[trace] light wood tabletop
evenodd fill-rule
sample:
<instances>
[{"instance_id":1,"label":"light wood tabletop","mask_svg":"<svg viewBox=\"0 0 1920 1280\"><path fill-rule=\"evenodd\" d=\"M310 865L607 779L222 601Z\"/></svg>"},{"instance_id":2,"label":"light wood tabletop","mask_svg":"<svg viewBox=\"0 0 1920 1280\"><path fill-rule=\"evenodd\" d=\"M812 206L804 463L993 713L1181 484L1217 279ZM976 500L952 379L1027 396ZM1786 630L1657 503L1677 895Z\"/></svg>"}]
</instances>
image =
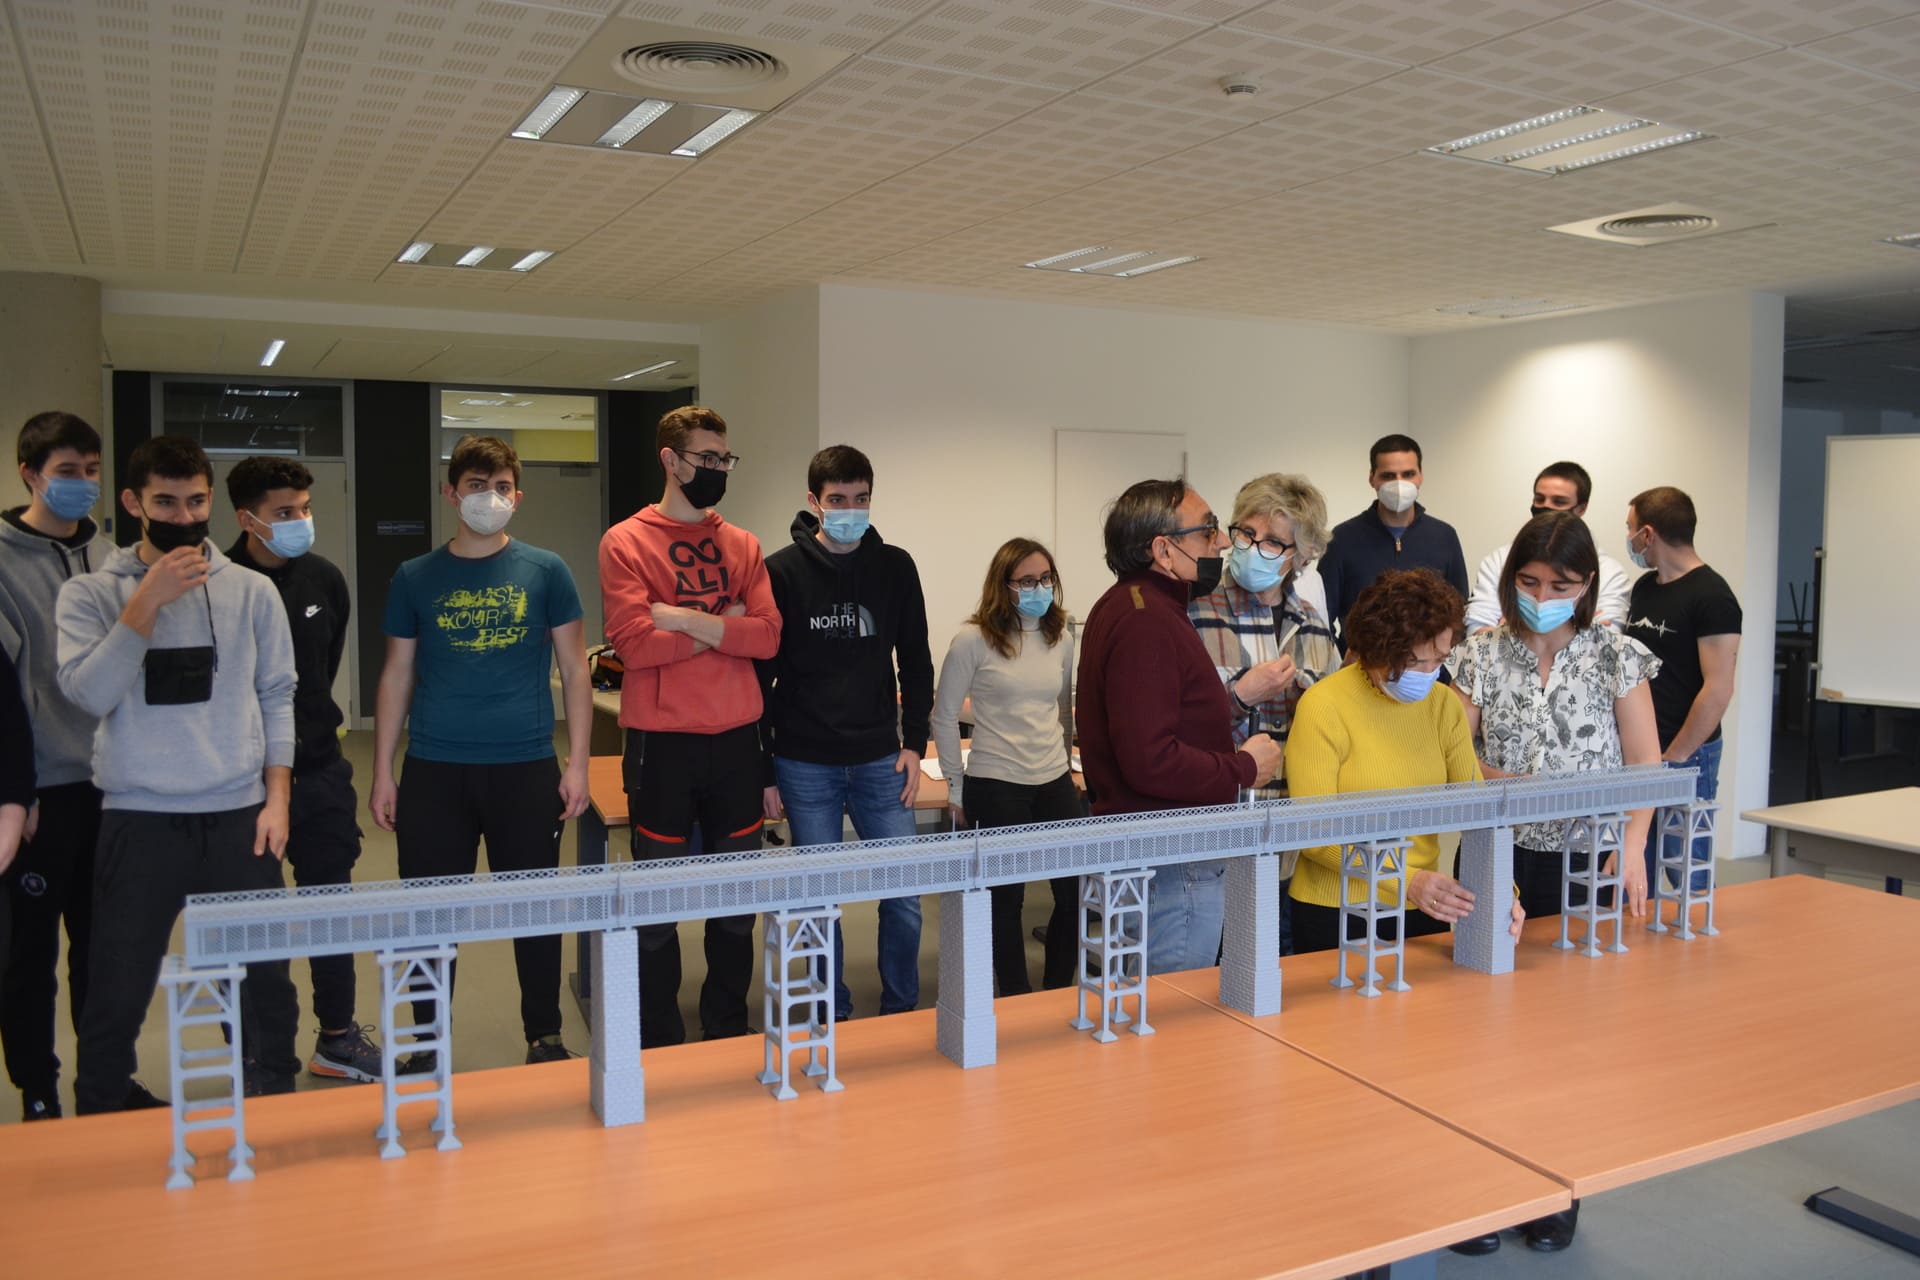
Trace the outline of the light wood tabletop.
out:
<instances>
[{"instance_id":1,"label":"light wood tabletop","mask_svg":"<svg viewBox=\"0 0 1920 1280\"><path fill-rule=\"evenodd\" d=\"M203 1156L196 1188L163 1190L169 1118L159 1111L8 1127L0 1134L0 1183L8 1189L7 1272L23 1276L179 1275L202 1269L269 1275L346 1239L361 1262L405 1259L404 1270L459 1276L598 1275L792 1275L798 1262L829 1276L1338 1276L1549 1212L1570 1202L1566 1188L1197 1002L1171 996L1149 1011L1159 1034L1102 1046L1066 1028L1072 994L1057 990L998 1002L1000 1064L964 1072L936 1054L932 1011L850 1022L840 1029L842 1091L775 1103L751 1080L761 1057L757 1038L646 1052L647 1121L603 1130L588 1110L584 1060L455 1076L456 1153L433 1151L422 1107L403 1113L406 1158L382 1162L372 1135L381 1102L376 1087L340 1087L248 1102L249 1137L258 1151L256 1182L225 1183L223 1155Z\"/></svg>"},{"instance_id":2,"label":"light wood tabletop","mask_svg":"<svg viewBox=\"0 0 1920 1280\"><path fill-rule=\"evenodd\" d=\"M1719 936L1683 942L1627 926L1628 953L1594 959L1550 948L1558 920L1530 921L1512 973L1492 978L1450 963L1451 934L1413 940L1407 947L1408 992L1367 999L1328 986L1336 955L1324 951L1283 960L1283 1013L1261 1018L1235 1017L1479 1138L1587 1195L1802 1133L1920 1096L1920 902L1795 875L1719 889ZM1217 969L1153 980L1218 1008Z\"/></svg>"},{"instance_id":3,"label":"light wood tabletop","mask_svg":"<svg viewBox=\"0 0 1920 1280\"><path fill-rule=\"evenodd\" d=\"M1908 787L1743 811L1742 819L1776 828L1920 854L1920 787Z\"/></svg>"}]
</instances>

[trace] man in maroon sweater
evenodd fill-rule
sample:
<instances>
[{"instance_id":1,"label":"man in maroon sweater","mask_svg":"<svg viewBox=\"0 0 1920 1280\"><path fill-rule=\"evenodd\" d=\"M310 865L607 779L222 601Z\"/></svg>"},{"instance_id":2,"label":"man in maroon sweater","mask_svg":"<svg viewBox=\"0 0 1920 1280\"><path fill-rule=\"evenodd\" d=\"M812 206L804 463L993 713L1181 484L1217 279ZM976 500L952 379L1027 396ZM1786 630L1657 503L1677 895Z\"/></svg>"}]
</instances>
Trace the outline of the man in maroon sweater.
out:
<instances>
[{"instance_id":1,"label":"man in maroon sweater","mask_svg":"<svg viewBox=\"0 0 1920 1280\"><path fill-rule=\"evenodd\" d=\"M1077 726L1085 775L1096 815L1232 803L1242 788L1264 785L1280 765L1281 748L1267 733L1254 734L1236 751L1232 735L1233 712L1216 670L1186 613L1190 594L1215 590L1227 541L1206 501L1182 482L1150 480L1134 484L1117 499L1104 524L1105 559L1119 579L1090 610L1081 640ZM1214 965L1224 928L1224 861L1203 861L1162 868L1151 883L1148 919L1148 972L1165 973Z\"/></svg>"}]
</instances>

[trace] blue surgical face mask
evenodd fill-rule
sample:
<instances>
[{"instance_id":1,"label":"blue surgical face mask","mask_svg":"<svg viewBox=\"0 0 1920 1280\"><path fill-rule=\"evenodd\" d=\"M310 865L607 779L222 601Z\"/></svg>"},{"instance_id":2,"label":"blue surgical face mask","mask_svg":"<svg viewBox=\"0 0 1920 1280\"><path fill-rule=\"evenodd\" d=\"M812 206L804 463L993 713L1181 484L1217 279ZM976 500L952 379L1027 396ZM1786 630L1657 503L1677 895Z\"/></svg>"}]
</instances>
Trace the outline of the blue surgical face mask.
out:
<instances>
[{"instance_id":1,"label":"blue surgical face mask","mask_svg":"<svg viewBox=\"0 0 1920 1280\"><path fill-rule=\"evenodd\" d=\"M1052 587L1016 588L1017 602L1016 607L1019 613L1027 617L1038 619L1044 617L1052 607L1054 599L1054 592Z\"/></svg>"},{"instance_id":2,"label":"blue surgical face mask","mask_svg":"<svg viewBox=\"0 0 1920 1280\"><path fill-rule=\"evenodd\" d=\"M1423 672L1409 668L1393 679L1386 681L1382 688L1389 696L1402 703L1413 703L1424 700L1438 679L1439 669Z\"/></svg>"},{"instance_id":3,"label":"blue surgical face mask","mask_svg":"<svg viewBox=\"0 0 1920 1280\"><path fill-rule=\"evenodd\" d=\"M1284 556L1279 559L1269 559L1261 555L1257 549L1234 547L1229 551L1229 563L1234 580L1244 590L1257 594L1277 586L1283 577L1291 556Z\"/></svg>"},{"instance_id":4,"label":"blue surgical face mask","mask_svg":"<svg viewBox=\"0 0 1920 1280\"><path fill-rule=\"evenodd\" d=\"M1524 624L1536 633L1549 633L1572 619L1578 597L1541 601L1522 591L1516 591L1518 610Z\"/></svg>"},{"instance_id":5,"label":"blue surgical face mask","mask_svg":"<svg viewBox=\"0 0 1920 1280\"><path fill-rule=\"evenodd\" d=\"M1630 562L1637 568L1645 570L1651 567L1644 553L1634 547L1634 535L1630 534L1627 543L1627 552Z\"/></svg>"},{"instance_id":6,"label":"blue surgical face mask","mask_svg":"<svg viewBox=\"0 0 1920 1280\"><path fill-rule=\"evenodd\" d=\"M272 522L268 525L273 531L273 537L262 539L262 543L269 552L284 559L297 558L310 550L314 541L314 522L312 516L293 520Z\"/></svg>"},{"instance_id":7,"label":"blue surgical face mask","mask_svg":"<svg viewBox=\"0 0 1920 1280\"><path fill-rule=\"evenodd\" d=\"M44 497L48 510L61 520L77 520L87 515L98 501L101 493L101 486L98 480L81 477L54 476L47 478Z\"/></svg>"},{"instance_id":8,"label":"blue surgical face mask","mask_svg":"<svg viewBox=\"0 0 1920 1280\"><path fill-rule=\"evenodd\" d=\"M860 541L870 526L870 513L868 509L852 508L848 509L823 509L820 516L821 526L826 535L834 541L843 544L850 544Z\"/></svg>"}]
</instances>

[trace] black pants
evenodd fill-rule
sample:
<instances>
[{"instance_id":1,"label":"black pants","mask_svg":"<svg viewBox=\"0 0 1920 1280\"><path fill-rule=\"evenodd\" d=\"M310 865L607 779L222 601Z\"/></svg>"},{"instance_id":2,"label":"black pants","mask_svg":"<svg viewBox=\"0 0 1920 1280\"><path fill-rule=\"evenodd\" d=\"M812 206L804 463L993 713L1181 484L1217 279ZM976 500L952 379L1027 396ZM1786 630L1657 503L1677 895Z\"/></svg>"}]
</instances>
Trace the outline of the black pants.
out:
<instances>
[{"instance_id":1,"label":"black pants","mask_svg":"<svg viewBox=\"0 0 1920 1280\"><path fill-rule=\"evenodd\" d=\"M988 828L1077 819L1086 814L1069 772L1046 783L1029 785L981 777L966 778L963 796L966 815L977 827ZM1022 921L1025 885L998 885L990 888L993 962L999 995L1024 994L1032 990L1027 969ZM1050 989L1073 984L1078 937L1077 908L1080 878L1070 876L1051 879L1053 902L1043 960L1043 986Z\"/></svg>"},{"instance_id":2,"label":"black pants","mask_svg":"<svg viewBox=\"0 0 1920 1280\"><path fill-rule=\"evenodd\" d=\"M1334 949L1339 944L1340 912L1338 908L1295 900L1290 904L1295 954ZM1452 926L1409 907L1405 914L1407 938L1415 938L1447 931ZM1377 937L1386 942L1395 941L1396 933L1393 921L1384 919L1379 922ZM1348 939L1360 939L1364 934L1360 920L1353 920L1349 927Z\"/></svg>"},{"instance_id":3,"label":"black pants","mask_svg":"<svg viewBox=\"0 0 1920 1280\"><path fill-rule=\"evenodd\" d=\"M635 861L689 856L688 838L697 823L706 854L759 850L762 824L761 760L757 725L751 724L713 735L627 730L622 778L630 799L632 853ZM747 997L752 977L754 914L706 919L704 945L707 971L698 1003L703 1036L708 1040L744 1035L749 1031ZM687 1034L678 1001L683 972L676 923L642 926L638 932L642 1047L684 1043Z\"/></svg>"},{"instance_id":4,"label":"black pants","mask_svg":"<svg viewBox=\"0 0 1920 1280\"><path fill-rule=\"evenodd\" d=\"M61 1066L55 1051L60 931L64 920L68 943L68 998L72 1024L79 1027L89 984L94 862L100 827L101 792L87 781L42 788L37 795L41 815L34 840L23 844L13 866L0 884L12 915L12 937L0 982L0 1036L10 1080L27 1096L53 1099Z\"/></svg>"},{"instance_id":5,"label":"black pants","mask_svg":"<svg viewBox=\"0 0 1920 1280\"><path fill-rule=\"evenodd\" d=\"M290 804L290 834L285 858L299 887L348 884L361 850L361 831L357 824L357 798L352 783L352 766L345 758L338 758L329 764L294 772ZM355 972L352 954L310 958L314 1014L321 1030L339 1030L355 1026Z\"/></svg>"},{"instance_id":6,"label":"black pants","mask_svg":"<svg viewBox=\"0 0 1920 1280\"><path fill-rule=\"evenodd\" d=\"M253 854L259 806L198 815L109 810L103 814L95 865L93 938L90 985L79 1031L76 1107L82 1114L120 1110L125 1103L136 1064L135 1045L154 991L173 926L189 894L278 888L283 885L280 862L269 853ZM249 965L241 991L243 1048L248 1056L270 1072L292 1074L300 1065L292 1049L299 1011L286 960Z\"/></svg>"},{"instance_id":7,"label":"black pants","mask_svg":"<svg viewBox=\"0 0 1920 1280\"><path fill-rule=\"evenodd\" d=\"M1561 908L1562 852L1526 848L1516 844L1513 863L1514 877L1520 891L1520 901L1528 919L1558 916ZM1569 903L1575 907L1584 906L1588 898L1585 886L1569 885ZM1572 854L1572 869L1582 873L1588 868L1590 857L1584 851Z\"/></svg>"},{"instance_id":8,"label":"black pants","mask_svg":"<svg viewBox=\"0 0 1920 1280\"><path fill-rule=\"evenodd\" d=\"M402 879L475 874L480 839L486 839L488 870L496 872L557 868L562 831L559 762L552 756L528 762L482 764L429 761L408 756L399 782L396 819L398 869ZM559 1000L562 938L555 934L513 940L524 1036L529 1041L561 1032L562 1020ZM423 1024L432 1018L432 1001L418 1001L415 1010L416 1021ZM454 977L449 969L449 998Z\"/></svg>"}]
</instances>

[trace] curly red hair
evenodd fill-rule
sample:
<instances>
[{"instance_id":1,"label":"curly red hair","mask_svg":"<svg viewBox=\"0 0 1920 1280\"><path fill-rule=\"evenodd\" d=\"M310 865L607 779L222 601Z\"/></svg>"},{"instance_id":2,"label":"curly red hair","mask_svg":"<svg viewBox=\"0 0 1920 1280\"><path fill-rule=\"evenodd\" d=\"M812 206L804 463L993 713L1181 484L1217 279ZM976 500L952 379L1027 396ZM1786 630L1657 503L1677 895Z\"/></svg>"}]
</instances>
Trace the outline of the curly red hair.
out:
<instances>
[{"instance_id":1,"label":"curly red hair","mask_svg":"<svg viewBox=\"0 0 1920 1280\"><path fill-rule=\"evenodd\" d=\"M1445 635L1449 645L1465 633L1464 602L1458 591L1430 570L1387 571L1361 593L1343 624L1349 658L1368 668L1385 668L1389 679L1398 678L1413 660L1416 647Z\"/></svg>"}]
</instances>

